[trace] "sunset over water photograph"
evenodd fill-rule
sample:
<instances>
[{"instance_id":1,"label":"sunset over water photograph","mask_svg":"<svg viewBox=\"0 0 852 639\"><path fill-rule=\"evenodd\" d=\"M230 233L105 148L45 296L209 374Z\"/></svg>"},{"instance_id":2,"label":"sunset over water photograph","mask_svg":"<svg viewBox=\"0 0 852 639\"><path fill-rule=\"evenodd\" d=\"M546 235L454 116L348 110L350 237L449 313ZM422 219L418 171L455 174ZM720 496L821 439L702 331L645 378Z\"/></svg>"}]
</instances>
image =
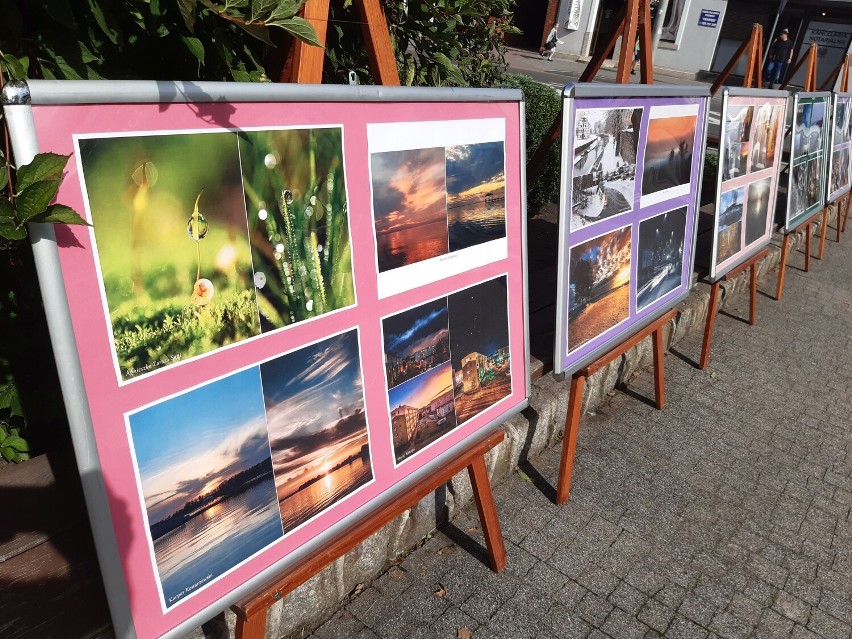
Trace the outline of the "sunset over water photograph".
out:
<instances>
[{"instance_id":1,"label":"sunset over water photograph","mask_svg":"<svg viewBox=\"0 0 852 639\"><path fill-rule=\"evenodd\" d=\"M276 490L284 531L289 532L328 508L373 479L363 393L357 330L352 330L305 347L262 364L263 396L267 412Z\"/></svg>"},{"instance_id":2,"label":"sunset over water photograph","mask_svg":"<svg viewBox=\"0 0 852 639\"><path fill-rule=\"evenodd\" d=\"M377 246L379 273L446 254L448 250L447 201L445 166L445 151L443 147L382 152L371 154L373 211Z\"/></svg>"},{"instance_id":3,"label":"sunset over water photograph","mask_svg":"<svg viewBox=\"0 0 852 639\"><path fill-rule=\"evenodd\" d=\"M258 369L253 367L130 414L128 421L164 602L168 608L282 537L282 527L276 506L275 487Z\"/></svg>"}]
</instances>

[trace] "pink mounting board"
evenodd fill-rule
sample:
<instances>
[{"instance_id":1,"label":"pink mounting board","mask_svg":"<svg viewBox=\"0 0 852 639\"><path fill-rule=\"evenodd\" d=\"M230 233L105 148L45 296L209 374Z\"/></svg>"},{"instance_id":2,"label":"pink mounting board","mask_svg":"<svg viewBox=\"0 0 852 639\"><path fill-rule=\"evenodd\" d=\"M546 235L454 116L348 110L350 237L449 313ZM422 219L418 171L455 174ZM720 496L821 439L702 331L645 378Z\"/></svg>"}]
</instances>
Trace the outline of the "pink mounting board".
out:
<instances>
[{"instance_id":1,"label":"pink mounting board","mask_svg":"<svg viewBox=\"0 0 852 639\"><path fill-rule=\"evenodd\" d=\"M67 403L80 404L68 412L118 636L178 636L201 622L401 491L473 438L526 406L530 392L526 302L524 111L520 92L328 87L245 87L217 84L34 82L3 100L20 162L37 151L71 155L57 201L75 208L92 226L56 226L55 247L64 294L45 300L49 315L69 310L69 339L53 337Z\"/></svg>"}]
</instances>

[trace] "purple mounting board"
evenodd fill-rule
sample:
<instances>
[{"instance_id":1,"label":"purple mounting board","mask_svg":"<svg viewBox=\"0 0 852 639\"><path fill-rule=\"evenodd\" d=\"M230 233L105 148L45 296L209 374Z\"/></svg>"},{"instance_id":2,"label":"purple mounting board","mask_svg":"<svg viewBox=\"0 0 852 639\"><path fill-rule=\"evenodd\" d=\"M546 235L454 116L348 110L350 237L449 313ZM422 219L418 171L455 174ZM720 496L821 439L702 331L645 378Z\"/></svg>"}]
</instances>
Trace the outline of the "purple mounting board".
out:
<instances>
[{"instance_id":1,"label":"purple mounting board","mask_svg":"<svg viewBox=\"0 0 852 639\"><path fill-rule=\"evenodd\" d=\"M849 192L852 185L852 93L834 93L832 101L832 114L830 134L831 138L826 201L830 205Z\"/></svg>"},{"instance_id":2,"label":"purple mounting board","mask_svg":"<svg viewBox=\"0 0 852 639\"><path fill-rule=\"evenodd\" d=\"M718 147L719 152L713 232L708 237L712 244L710 255L709 273L711 280L717 280L767 246L771 240L786 117L787 92L756 89L734 89L726 87L723 92ZM699 249L705 246L702 234L698 239Z\"/></svg>"},{"instance_id":3,"label":"purple mounting board","mask_svg":"<svg viewBox=\"0 0 852 639\"><path fill-rule=\"evenodd\" d=\"M563 94L563 127L556 333L554 372L570 374L594 361L677 304L691 289L698 195L703 167L709 90L705 87L568 84Z\"/></svg>"}]
</instances>

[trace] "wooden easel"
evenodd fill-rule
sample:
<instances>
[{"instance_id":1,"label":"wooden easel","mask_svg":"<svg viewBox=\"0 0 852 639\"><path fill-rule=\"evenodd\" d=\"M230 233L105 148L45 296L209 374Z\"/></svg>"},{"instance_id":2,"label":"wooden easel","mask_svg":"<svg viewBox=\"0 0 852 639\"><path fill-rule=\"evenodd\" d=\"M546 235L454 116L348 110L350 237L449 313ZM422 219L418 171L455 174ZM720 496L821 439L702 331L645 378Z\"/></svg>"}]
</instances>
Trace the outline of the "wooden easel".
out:
<instances>
[{"instance_id":1,"label":"wooden easel","mask_svg":"<svg viewBox=\"0 0 852 639\"><path fill-rule=\"evenodd\" d=\"M459 455L439 467L405 493L359 522L343 536L339 536L324 544L282 574L263 585L231 607L237 618L235 639L263 639L265 635L267 612L270 607L308 580L323 568L343 556L406 510L411 508L428 495L467 467L479 513L491 569L498 573L506 566L506 553L483 456L504 439L504 431L498 430L475 442Z\"/></svg>"},{"instance_id":2,"label":"wooden easel","mask_svg":"<svg viewBox=\"0 0 852 639\"><path fill-rule=\"evenodd\" d=\"M484 458L486 453L503 441L505 434L500 429L478 438L450 460L443 463L405 492L367 515L344 533L329 540L277 576L271 579L231 607L236 617L235 639L264 639L267 615L270 607L328 565L341 557L466 468L470 479L484 537L490 568L500 573L506 565L507 555ZM381 85L400 85L399 78L386 20L379 0L355 0L359 7L363 24L363 30L373 72ZM281 75L282 80L301 83L321 83L324 49L294 40ZM307 0L302 10L303 16L313 24L322 45L326 41L329 0Z\"/></svg>"},{"instance_id":3,"label":"wooden easel","mask_svg":"<svg viewBox=\"0 0 852 639\"><path fill-rule=\"evenodd\" d=\"M307 0L301 10L301 14L314 28L322 46L313 46L294 38L278 82L308 84L321 84L326 42L330 0ZM353 0L359 10L364 38L370 62L371 69L378 84L389 86L399 86L400 82L389 31L380 0Z\"/></svg>"},{"instance_id":4,"label":"wooden easel","mask_svg":"<svg viewBox=\"0 0 852 639\"><path fill-rule=\"evenodd\" d=\"M762 25L754 22L749 39L743 42L711 87L711 95L715 95L724 84L744 54L749 54L743 83L743 87L752 87L755 82L757 88L761 88L763 83L762 72L762 55L764 42Z\"/></svg>"},{"instance_id":5,"label":"wooden easel","mask_svg":"<svg viewBox=\"0 0 852 639\"><path fill-rule=\"evenodd\" d=\"M806 241L805 256L805 272L809 272L811 255L811 225L816 221L816 214L790 231L784 233L781 258L775 299L780 300L782 296L785 277L790 235L804 229ZM804 90L808 92L816 91L817 65L817 54L818 48L816 43L812 43L809 49L796 64L791 72L789 72L787 81L782 84L781 88L784 89L788 84L790 80L802 66L806 64L806 73L804 85ZM828 209L824 208L822 220L824 230L827 221ZM792 167L790 167L791 176L792 178ZM823 239L826 233L823 231Z\"/></svg>"},{"instance_id":6,"label":"wooden easel","mask_svg":"<svg viewBox=\"0 0 852 639\"><path fill-rule=\"evenodd\" d=\"M616 83L628 84L630 80L630 70L638 32L640 47L640 83L645 84L653 84L653 75L650 0L627 0L615 18L618 25L609 41L594 54L579 79L580 82L591 82L595 77L614 48L619 36L622 39L615 79ZM549 151L560 136L562 117L559 112L527 165L527 184L533 184L543 170Z\"/></svg>"},{"instance_id":7,"label":"wooden easel","mask_svg":"<svg viewBox=\"0 0 852 639\"><path fill-rule=\"evenodd\" d=\"M679 315L678 309L672 309L642 329L633 334L615 348L592 363L574 373L571 379L568 409L564 431L557 490L556 503L561 505L567 503L569 499L573 467L580 421L583 395L587 378L623 354L650 335L652 335L654 368L655 394L655 405L657 409L662 409L665 403L664 356L662 328Z\"/></svg>"},{"instance_id":8,"label":"wooden easel","mask_svg":"<svg viewBox=\"0 0 852 639\"><path fill-rule=\"evenodd\" d=\"M702 351L699 363L699 369L706 369L708 364L711 345L718 308L718 303L720 295L721 283L728 281L747 269L750 269L750 290L749 325L754 325L756 321L757 281L757 263L768 255L770 249L766 248L733 269L716 281L712 282L702 346Z\"/></svg>"}]
</instances>

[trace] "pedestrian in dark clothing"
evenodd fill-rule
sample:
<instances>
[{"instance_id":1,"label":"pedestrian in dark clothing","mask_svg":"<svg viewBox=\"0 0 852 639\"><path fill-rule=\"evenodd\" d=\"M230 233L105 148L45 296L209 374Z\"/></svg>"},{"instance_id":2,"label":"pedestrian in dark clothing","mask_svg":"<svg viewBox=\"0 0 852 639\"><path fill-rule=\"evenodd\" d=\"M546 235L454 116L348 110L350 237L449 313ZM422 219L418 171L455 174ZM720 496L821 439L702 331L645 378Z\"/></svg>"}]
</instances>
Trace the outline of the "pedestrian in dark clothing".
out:
<instances>
[{"instance_id":1,"label":"pedestrian in dark clothing","mask_svg":"<svg viewBox=\"0 0 852 639\"><path fill-rule=\"evenodd\" d=\"M767 79L770 89L775 84L780 84L786 72L787 65L791 63L793 52L793 44L789 39L789 30L785 28L771 45L769 51L768 62L766 70Z\"/></svg>"}]
</instances>

